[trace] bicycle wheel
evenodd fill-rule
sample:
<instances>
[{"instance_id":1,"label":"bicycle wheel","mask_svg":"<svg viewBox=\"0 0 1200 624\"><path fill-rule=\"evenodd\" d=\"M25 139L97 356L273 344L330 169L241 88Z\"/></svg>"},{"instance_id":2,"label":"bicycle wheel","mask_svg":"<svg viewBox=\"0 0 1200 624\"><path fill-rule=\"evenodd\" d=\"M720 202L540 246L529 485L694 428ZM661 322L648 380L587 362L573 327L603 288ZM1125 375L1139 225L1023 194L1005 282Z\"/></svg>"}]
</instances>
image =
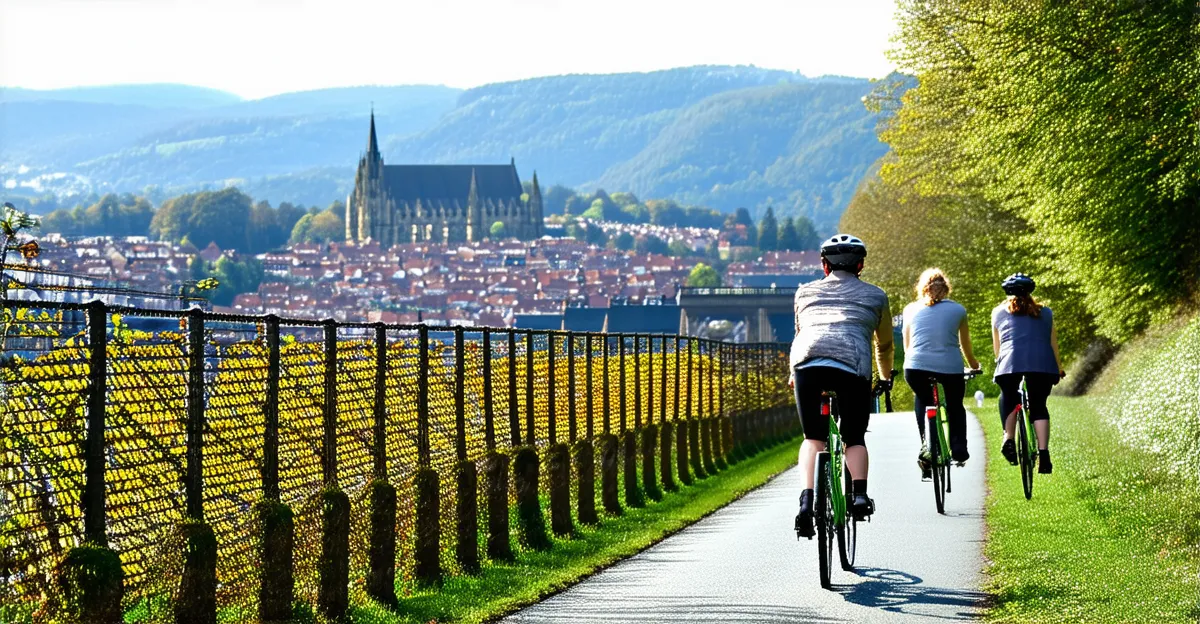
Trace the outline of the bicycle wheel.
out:
<instances>
[{"instance_id":1,"label":"bicycle wheel","mask_svg":"<svg viewBox=\"0 0 1200 624\"><path fill-rule=\"evenodd\" d=\"M845 523L837 528L838 545L842 568L846 571L853 571L856 551L857 525L858 521L848 511L845 516ZM848 469L843 472L845 497L847 501L852 500L852 479Z\"/></svg>"},{"instance_id":2,"label":"bicycle wheel","mask_svg":"<svg viewBox=\"0 0 1200 624\"><path fill-rule=\"evenodd\" d=\"M824 588L829 588L831 584L831 566L833 551L833 517L830 481L830 455L827 451L817 455L815 479L815 495L814 518L818 540L820 584Z\"/></svg>"},{"instance_id":3,"label":"bicycle wheel","mask_svg":"<svg viewBox=\"0 0 1200 624\"><path fill-rule=\"evenodd\" d=\"M932 467L932 477L936 510L940 514L944 514L944 507L947 476L946 472L947 466L941 452L941 434L935 420L929 420L931 430L930 439L930 451Z\"/></svg>"},{"instance_id":4,"label":"bicycle wheel","mask_svg":"<svg viewBox=\"0 0 1200 624\"><path fill-rule=\"evenodd\" d=\"M1033 479L1034 467L1029 445L1029 438L1027 429L1025 412L1022 410L1017 416L1017 452L1024 494L1027 500L1031 499L1033 490Z\"/></svg>"}]
</instances>

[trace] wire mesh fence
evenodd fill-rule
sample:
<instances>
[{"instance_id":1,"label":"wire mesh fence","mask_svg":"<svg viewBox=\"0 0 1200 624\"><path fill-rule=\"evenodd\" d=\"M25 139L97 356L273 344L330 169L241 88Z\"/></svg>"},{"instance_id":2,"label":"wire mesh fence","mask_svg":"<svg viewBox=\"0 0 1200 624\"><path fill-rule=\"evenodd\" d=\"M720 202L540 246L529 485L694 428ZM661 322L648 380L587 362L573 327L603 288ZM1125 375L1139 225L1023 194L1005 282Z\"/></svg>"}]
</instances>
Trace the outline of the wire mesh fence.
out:
<instances>
[{"instance_id":1,"label":"wire mesh fence","mask_svg":"<svg viewBox=\"0 0 1200 624\"><path fill-rule=\"evenodd\" d=\"M193 587L180 585L194 562L179 526L202 521L216 539L213 602L225 619L254 620L266 609L263 586L277 581L264 572L263 500L286 507L292 522L287 589L297 604L337 611L330 592L380 598L377 579L382 565L391 590L404 595L427 581L412 563L431 534L442 574L471 572L471 551L493 505L487 491L488 454L529 446L546 455L559 443L587 444L605 433L643 435L648 427L685 420L704 433L703 454L725 455L764 436L766 412L787 406L786 355L775 345L726 345L687 337L317 322L187 311L171 313L88 305L8 303L3 312L3 486L0 490L0 602L16 606L12 621L40 621L64 603L54 570L71 549L90 542L117 552L124 576L121 609L144 622L168 621ZM348 499L344 588L329 590L331 545L331 491ZM667 466L671 448L637 436L642 464L626 463L622 480L653 491L658 454ZM418 473L428 467L436 477L435 519L423 517ZM394 489L394 507L379 528L379 483ZM585 495L566 468L572 499ZM380 535L392 539L380 564ZM514 505L516 484L499 500ZM555 488L552 477L537 489Z\"/></svg>"}]
</instances>

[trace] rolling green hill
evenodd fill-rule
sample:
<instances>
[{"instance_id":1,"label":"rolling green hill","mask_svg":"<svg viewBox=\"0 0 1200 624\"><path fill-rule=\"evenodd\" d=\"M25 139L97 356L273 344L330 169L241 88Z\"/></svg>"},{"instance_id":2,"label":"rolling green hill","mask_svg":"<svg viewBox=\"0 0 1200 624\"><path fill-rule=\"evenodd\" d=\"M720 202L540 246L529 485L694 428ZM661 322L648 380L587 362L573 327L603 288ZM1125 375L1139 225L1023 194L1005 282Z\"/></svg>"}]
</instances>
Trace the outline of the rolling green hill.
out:
<instances>
[{"instance_id":1,"label":"rolling green hill","mask_svg":"<svg viewBox=\"0 0 1200 624\"><path fill-rule=\"evenodd\" d=\"M435 86L361 87L290 93L258 100L243 100L222 92L179 85L150 85L53 91L2 90L0 98L0 180L17 185L9 194L139 191L154 185L162 194L235 185L257 198L323 206L349 192L356 160L365 145L366 121L373 101L386 162L503 162L514 156L524 177L536 169L544 185L559 184L586 189L630 190L644 197L670 197L728 211L743 205L758 213L773 204L781 214L806 214L826 229L834 224L864 170L884 152L874 135L874 119L859 102L870 87L865 79L809 78L790 72L747 67L703 66L634 74L558 76L487 85L465 91Z\"/></svg>"}]
</instances>

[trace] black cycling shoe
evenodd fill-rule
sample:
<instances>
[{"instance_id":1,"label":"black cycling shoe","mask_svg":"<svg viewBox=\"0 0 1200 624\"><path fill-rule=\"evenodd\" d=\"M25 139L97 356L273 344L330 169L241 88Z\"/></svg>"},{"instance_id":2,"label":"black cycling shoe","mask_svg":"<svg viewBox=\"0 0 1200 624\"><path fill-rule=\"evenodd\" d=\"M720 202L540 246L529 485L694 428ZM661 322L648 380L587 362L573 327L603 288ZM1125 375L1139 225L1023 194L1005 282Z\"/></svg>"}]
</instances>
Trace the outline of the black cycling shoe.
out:
<instances>
[{"instance_id":1,"label":"black cycling shoe","mask_svg":"<svg viewBox=\"0 0 1200 624\"><path fill-rule=\"evenodd\" d=\"M1008 439L1010 440L1005 440L1002 446L1001 451L1002 456L1012 465L1018 465L1018 459L1014 440Z\"/></svg>"},{"instance_id":2,"label":"black cycling shoe","mask_svg":"<svg viewBox=\"0 0 1200 624\"><path fill-rule=\"evenodd\" d=\"M965 444L960 446L952 445L951 457L954 462L961 466L969 459L970 455Z\"/></svg>"},{"instance_id":3,"label":"black cycling shoe","mask_svg":"<svg viewBox=\"0 0 1200 624\"><path fill-rule=\"evenodd\" d=\"M812 539L815 533L813 518L811 490L805 490L800 497L800 510L795 519L795 529L798 538L805 538Z\"/></svg>"},{"instance_id":4,"label":"black cycling shoe","mask_svg":"<svg viewBox=\"0 0 1200 624\"><path fill-rule=\"evenodd\" d=\"M866 519L875 512L875 506L873 500L869 498L864 494L859 493L853 495L853 499L850 506L850 511L855 520L861 521Z\"/></svg>"},{"instance_id":5,"label":"black cycling shoe","mask_svg":"<svg viewBox=\"0 0 1200 624\"><path fill-rule=\"evenodd\" d=\"M1052 474L1053 464L1052 464L1048 450L1039 450L1038 457L1038 474Z\"/></svg>"},{"instance_id":6,"label":"black cycling shoe","mask_svg":"<svg viewBox=\"0 0 1200 624\"><path fill-rule=\"evenodd\" d=\"M932 479L932 459L927 446L923 443L917 459L918 465L920 467L922 476L921 477L922 481L928 481Z\"/></svg>"}]
</instances>

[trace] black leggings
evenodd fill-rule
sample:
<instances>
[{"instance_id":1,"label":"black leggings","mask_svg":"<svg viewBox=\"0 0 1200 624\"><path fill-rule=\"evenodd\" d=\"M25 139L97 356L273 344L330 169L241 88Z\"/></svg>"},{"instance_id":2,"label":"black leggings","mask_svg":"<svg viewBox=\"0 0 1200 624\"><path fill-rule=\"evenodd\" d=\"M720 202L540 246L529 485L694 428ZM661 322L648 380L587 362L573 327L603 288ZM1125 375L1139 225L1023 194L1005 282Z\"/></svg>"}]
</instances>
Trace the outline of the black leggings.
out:
<instances>
[{"instance_id":1,"label":"black leggings","mask_svg":"<svg viewBox=\"0 0 1200 624\"><path fill-rule=\"evenodd\" d=\"M966 413L963 403L965 391L965 381L963 373L945 374L907 368L904 372L904 379L913 390L916 421L923 442L926 437L926 424L925 409L933 404L931 381L935 379L942 384L945 394L939 398L946 411L949 428L949 442L952 448L960 448L966 444Z\"/></svg>"},{"instance_id":2,"label":"black leggings","mask_svg":"<svg viewBox=\"0 0 1200 624\"><path fill-rule=\"evenodd\" d=\"M1059 380L1059 376L1055 374L1041 373L1012 373L995 376L995 381L1001 390L999 407L1002 426L1006 423L1008 416L1016 409L1020 402L1020 378L1025 377L1028 392L1031 421L1048 420L1049 416L1047 405L1047 399L1053 387Z\"/></svg>"},{"instance_id":3,"label":"black leggings","mask_svg":"<svg viewBox=\"0 0 1200 624\"><path fill-rule=\"evenodd\" d=\"M836 393L839 418L839 431L846 446L865 446L865 434L870 414L872 398L870 381L857 375L834 367L813 366L795 369L795 395L805 438L828 443L829 427L827 417L821 414L821 392L830 391Z\"/></svg>"}]
</instances>

